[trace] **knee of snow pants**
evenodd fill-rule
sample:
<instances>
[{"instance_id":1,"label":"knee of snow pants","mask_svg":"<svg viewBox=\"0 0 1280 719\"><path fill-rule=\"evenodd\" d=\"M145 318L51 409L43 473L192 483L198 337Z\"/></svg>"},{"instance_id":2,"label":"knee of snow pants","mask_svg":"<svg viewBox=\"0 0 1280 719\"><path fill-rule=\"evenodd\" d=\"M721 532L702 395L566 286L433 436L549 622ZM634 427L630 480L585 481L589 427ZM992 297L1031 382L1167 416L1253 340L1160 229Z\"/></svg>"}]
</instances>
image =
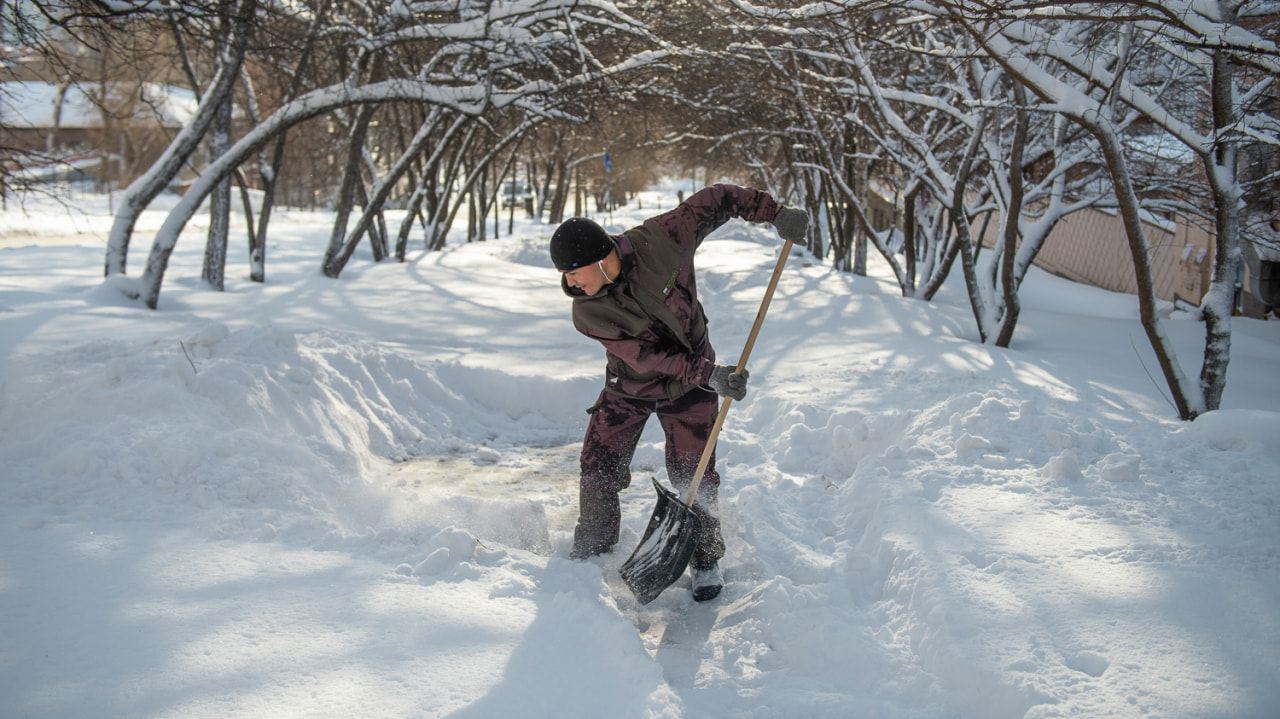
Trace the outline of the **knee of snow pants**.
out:
<instances>
[{"instance_id":1,"label":"knee of snow pants","mask_svg":"<svg viewBox=\"0 0 1280 719\"><path fill-rule=\"evenodd\" d=\"M619 397L603 391L600 398L593 408L583 445L580 463L581 471L580 486L583 491L616 493L628 487L631 481L630 463L648 417L652 411L651 404Z\"/></svg>"}]
</instances>

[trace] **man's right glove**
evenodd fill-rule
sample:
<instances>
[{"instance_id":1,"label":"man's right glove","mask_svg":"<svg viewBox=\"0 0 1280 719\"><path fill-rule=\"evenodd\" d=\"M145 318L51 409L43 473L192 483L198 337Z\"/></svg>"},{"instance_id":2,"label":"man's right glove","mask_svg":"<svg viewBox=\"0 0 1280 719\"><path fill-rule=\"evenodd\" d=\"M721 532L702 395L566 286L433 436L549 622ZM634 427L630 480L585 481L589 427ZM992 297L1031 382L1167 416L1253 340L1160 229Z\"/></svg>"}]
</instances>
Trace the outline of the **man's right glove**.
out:
<instances>
[{"instance_id":1,"label":"man's right glove","mask_svg":"<svg viewBox=\"0 0 1280 719\"><path fill-rule=\"evenodd\" d=\"M802 244L805 240L809 223L809 217L804 211L787 207L782 207L778 211L772 224L783 239Z\"/></svg>"},{"instance_id":2,"label":"man's right glove","mask_svg":"<svg viewBox=\"0 0 1280 719\"><path fill-rule=\"evenodd\" d=\"M715 365L707 384L719 395L730 397L736 401L742 400L746 395L749 373L745 368L741 374L735 373L733 367L721 365Z\"/></svg>"}]
</instances>

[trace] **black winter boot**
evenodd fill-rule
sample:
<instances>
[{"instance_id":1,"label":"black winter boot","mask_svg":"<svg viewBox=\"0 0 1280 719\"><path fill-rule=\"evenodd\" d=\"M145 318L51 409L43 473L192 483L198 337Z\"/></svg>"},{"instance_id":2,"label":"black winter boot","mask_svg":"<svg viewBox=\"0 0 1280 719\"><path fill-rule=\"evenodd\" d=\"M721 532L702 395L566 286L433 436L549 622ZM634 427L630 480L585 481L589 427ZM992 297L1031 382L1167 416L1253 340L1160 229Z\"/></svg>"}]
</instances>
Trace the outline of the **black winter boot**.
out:
<instances>
[{"instance_id":1,"label":"black winter boot","mask_svg":"<svg viewBox=\"0 0 1280 719\"><path fill-rule=\"evenodd\" d=\"M570 554L571 559L584 559L610 551L618 541L620 529L620 504L617 492L580 490L580 513L574 533L574 544Z\"/></svg>"},{"instance_id":2,"label":"black winter boot","mask_svg":"<svg viewBox=\"0 0 1280 719\"><path fill-rule=\"evenodd\" d=\"M694 600L699 602L708 601L719 595L723 587L723 579L717 563L713 561L711 564L702 566L694 565L689 566L692 582L692 591Z\"/></svg>"},{"instance_id":3,"label":"black winter boot","mask_svg":"<svg viewBox=\"0 0 1280 719\"><path fill-rule=\"evenodd\" d=\"M699 517L702 529L701 536L692 556L690 564L695 567L712 567L725 555L725 546L718 514L718 501L705 495L701 486L691 510ZM688 490L688 482L677 486L677 494L683 499L687 498Z\"/></svg>"}]
</instances>

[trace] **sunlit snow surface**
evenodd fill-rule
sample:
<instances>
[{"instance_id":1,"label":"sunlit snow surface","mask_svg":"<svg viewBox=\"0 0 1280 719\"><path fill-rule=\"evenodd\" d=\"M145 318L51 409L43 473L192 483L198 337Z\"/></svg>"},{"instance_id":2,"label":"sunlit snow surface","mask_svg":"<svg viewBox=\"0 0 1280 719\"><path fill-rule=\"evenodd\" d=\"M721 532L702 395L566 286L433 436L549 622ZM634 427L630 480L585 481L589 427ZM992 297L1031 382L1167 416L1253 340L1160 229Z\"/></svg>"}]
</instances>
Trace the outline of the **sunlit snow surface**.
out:
<instances>
[{"instance_id":1,"label":"sunlit snow surface","mask_svg":"<svg viewBox=\"0 0 1280 719\"><path fill-rule=\"evenodd\" d=\"M567 560L576 503L577 457L589 407L602 386L603 351L571 329L568 302L544 253L550 227L516 216L515 235L468 245L457 231L447 250L374 265L363 247L338 281L318 272L331 221L327 213L290 211L273 216L265 284L249 283L237 236L223 294L199 283L205 228L194 224L176 248L156 312L127 301L102 276L107 199L76 196L67 204L10 201L0 221L0 717L422 717L1272 717L1280 715L1280 449L1279 323L1236 318L1224 409L1189 424L1176 421L1130 297L1095 291L1034 271L1023 286L1023 311L1011 350L978 345L963 288L953 282L932 303L903 299L879 263L868 278L838 273L801 251L791 258L751 358L751 394L732 408L719 444L727 589L716 602L694 604L686 578L641 608L616 574L654 506L649 477L665 478L660 431L650 426L637 449L618 550L589 563ZM770 228L734 221L713 234L698 254L700 288L720 357L732 361L745 341L780 245ZM1197 375L1204 327L1176 313L1165 322L1188 375ZM598 219L619 232L676 201L670 185ZM163 213L148 213L132 241L130 273L139 272Z\"/></svg>"}]
</instances>

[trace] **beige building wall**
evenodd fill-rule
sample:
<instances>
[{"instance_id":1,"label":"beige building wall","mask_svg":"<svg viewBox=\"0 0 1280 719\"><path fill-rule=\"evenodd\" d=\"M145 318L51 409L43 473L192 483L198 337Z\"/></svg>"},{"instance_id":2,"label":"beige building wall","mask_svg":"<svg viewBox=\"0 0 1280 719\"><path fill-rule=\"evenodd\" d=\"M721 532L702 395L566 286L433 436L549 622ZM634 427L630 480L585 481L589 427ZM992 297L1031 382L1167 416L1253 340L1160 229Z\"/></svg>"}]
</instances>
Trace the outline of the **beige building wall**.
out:
<instances>
[{"instance_id":1,"label":"beige building wall","mask_svg":"<svg viewBox=\"0 0 1280 719\"><path fill-rule=\"evenodd\" d=\"M1122 219L1116 214L1090 209L1068 215L1057 224L1037 256L1035 264L1050 272L1075 281L1113 291L1135 294L1137 288L1133 262ZM1168 301L1180 300L1197 306L1209 285L1213 259L1212 237L1205 230L1180 221L1163 223L1146 222L1143 226L1148 239L1157 298ZM983 242L989 246L1000 230L991 222Z\"/></svg>"}]
</instances>

